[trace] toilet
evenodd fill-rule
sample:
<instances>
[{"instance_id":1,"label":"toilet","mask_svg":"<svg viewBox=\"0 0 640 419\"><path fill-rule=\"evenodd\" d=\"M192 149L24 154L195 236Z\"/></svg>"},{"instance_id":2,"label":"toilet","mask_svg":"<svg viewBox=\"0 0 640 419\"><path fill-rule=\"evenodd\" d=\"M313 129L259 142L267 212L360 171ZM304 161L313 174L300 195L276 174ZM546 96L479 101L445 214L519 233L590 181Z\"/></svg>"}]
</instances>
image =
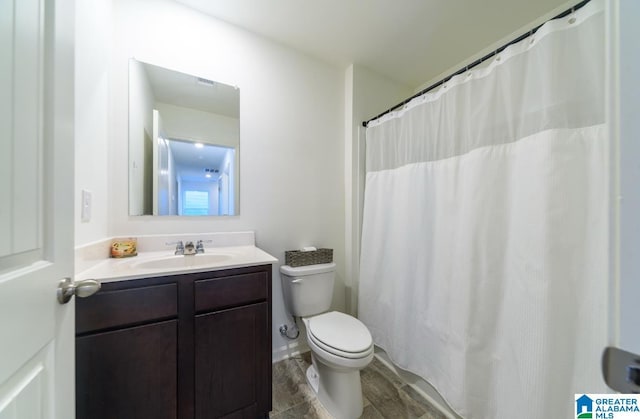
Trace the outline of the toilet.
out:
<instances>
[{"instance_id":1,"label":"toilet","mask_svg":"<svg viewBox=\"0 0 640 419\"><path fill-rule=\"evenodd\" d=\"M306 329L307 343L311 350L312 364L306 371L307 380L316 393L320 402L335 419L354 419L362 415L363 403L360 376L360 370L368 365L373 360L373 342L370 332L362 322L352 316L336 311L328 311L332 302L336 263L328 263L297 267L285 265L280 268L285 305L292 316L301 317Z\"/></svg>"}]
</instances>

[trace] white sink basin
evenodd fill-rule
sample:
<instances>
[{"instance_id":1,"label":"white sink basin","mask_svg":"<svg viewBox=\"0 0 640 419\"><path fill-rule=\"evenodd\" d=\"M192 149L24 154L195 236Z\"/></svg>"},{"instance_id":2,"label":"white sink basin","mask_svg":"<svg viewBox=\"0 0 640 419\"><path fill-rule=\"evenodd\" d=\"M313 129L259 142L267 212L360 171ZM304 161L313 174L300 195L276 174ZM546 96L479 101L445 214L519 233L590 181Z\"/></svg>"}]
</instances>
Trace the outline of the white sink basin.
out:
<instances>
[{"instance_id":1,"label":"white sink basin","mask_svg":"<svg viewBox=\"0 0 640 419\"><path fill-rule=\"evenodd\" d=\"M223 237L232 242L237 241L238 245L213 246L205 248L205 253L194 255L174 255L172 248L167 248L166 243L175 240L175 236L162 237L155 242L151 241L145 242L146 238L138 242L139 246L147 245L148 250L142 251L138 247L138 256L123 259L117 258L111 258L99 260L92 260L90 256L82 264L93 262L93 266L85 267L76 274L76 280L95 279L103 283L115 281L175 275L186 273L206 272L277 263L278 260L253 244L253 234L248 238L240 240L241 236L231 234L226 236L221 233L216 237L218 242L224 242Z\"/></svg>"},{"instance_id":2,"label":"white sink basin","mask_svg":"<svg viewBox=\"0 0 640 419\"><path fill-rule=\"evenodd\" d=\"M131 267L138 269L163 269L192 268L213 265L230 260L234 255L226 254L216 253L214 254L180 255L170 256L158 258L132 263Z\"/></svg>"}]
</instances>

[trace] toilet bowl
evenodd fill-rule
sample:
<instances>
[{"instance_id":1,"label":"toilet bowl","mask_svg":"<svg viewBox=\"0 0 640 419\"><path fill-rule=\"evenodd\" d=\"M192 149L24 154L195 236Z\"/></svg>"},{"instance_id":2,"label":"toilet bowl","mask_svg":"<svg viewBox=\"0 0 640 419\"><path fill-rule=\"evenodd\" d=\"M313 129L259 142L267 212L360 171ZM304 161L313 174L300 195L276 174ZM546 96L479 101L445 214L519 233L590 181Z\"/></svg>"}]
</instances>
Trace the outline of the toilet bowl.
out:
<instances>
[{"instance_id":1,"label":"toilet bowl","mask_svg":"<svg viewBox=\"0 0 640 419\"><path fill-rule=\"evenodd\" d=\"M307 342L311 350L312 364L307 371L307 379L316 393L321 404L337 419L348 419L361 417L363 409L362 393L360 377L360 370L368 365L373 360L373 345L370 333L360 321L348 315L335 311L308 318L302 318L307 330ZM331 329L329 325L335 322L335 328ZM357 332L349 337L351 331ZM319 323L325 327L317 327Z\"/></svg>"},{"instance_id":2,"label":"toilet bowl","mask_svg":"<svg viewBox=\"0 0 640 419\"><path fill-rule=\"evenodd\" d=\"M286 265L281 268L285 304L292 315L301 317L305 326L307 343L311 350L312 362L306 373L307 379L317 395L319 400L331 415L337 419L352 419L360 417L363 409L360 370L368 365L373 359L373 342L370 332L362 322L347 314L335 311L327 312L330 306L334 281L335 263L292 268Z\"/></svg>"}]
</instances>

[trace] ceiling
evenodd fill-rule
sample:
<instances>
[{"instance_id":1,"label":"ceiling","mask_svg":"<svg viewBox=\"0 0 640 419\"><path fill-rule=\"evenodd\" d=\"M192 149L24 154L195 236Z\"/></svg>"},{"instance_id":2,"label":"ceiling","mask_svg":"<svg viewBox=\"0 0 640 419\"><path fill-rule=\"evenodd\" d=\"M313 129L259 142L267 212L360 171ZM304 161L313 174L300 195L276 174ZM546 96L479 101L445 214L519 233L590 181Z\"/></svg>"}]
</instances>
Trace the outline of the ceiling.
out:
<instances>
[{"instance_id":1,"label":"ceiling","mask_svg":"<svg viewBox=\"0 0 640 419\"><path fill-rule=\"evenodd\" d=\"M232 152L233 149L224 147L206 144L202 144L202 147L196 148L195 143L169 139L168 141L174 160L175 164L180 172L180 176L184 180L203 182L212 181L217 181L222 171L222 165L228 152ZM206 173L205 169L218 170L218 172L213 172L211 178L205 178Z\"/></svg>"},{"instance_id":2,"label":"ceiling","mask_svg":"<svg viewBox=\"0 0 640 419\"><path fill-rule=\"evenodd\" d=\"M202 12L323 60L346 67L353 62L404 84L411 88L416 88L455 66L464 62L474 55L526 27L546 14L548 18L570 7L572 3L565 0L371 0L319 0L315 2L296 0L175 0Z\"/></svg>"},{"instance_id":3,"label":"ceiling","mask_svg":"<svg viewBox=\"0 0 640 419\"><path fill-rule=\"evenodd\" d=\"M239 119L239 92L237 88L219 82L215 82L192 75L182 73L146 63L142 63L154 95L155 101L226 116L232 118Z\"/></svg>"}]
</instances>

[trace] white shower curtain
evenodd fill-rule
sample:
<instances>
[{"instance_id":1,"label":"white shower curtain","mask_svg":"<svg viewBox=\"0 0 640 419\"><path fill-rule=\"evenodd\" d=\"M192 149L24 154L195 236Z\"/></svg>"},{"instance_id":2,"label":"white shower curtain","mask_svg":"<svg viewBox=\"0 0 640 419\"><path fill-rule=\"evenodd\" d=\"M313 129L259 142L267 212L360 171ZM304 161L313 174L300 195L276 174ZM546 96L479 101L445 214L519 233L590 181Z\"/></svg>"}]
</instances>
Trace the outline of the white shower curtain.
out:
<instances>
[{"instance_id":1,"label":"white shower curtain","mask_svg":"<svg viewBox=\"0 0 640 419\"><path fill-rule=\"evenodd\" d=\"M366 133L367 169L363 221L358 315L372 332L375 343L384 349L396 364L423 377L435 387L457 413L468 419L556 418L573 417L574 392L607 392L600 376L600 354L607 341L608 213L608 146L604 107L604 14L602 1L594 0L572 16L546 23L533 37L507 48L486 67L457 76L436 92L417 98L402 109L369 124Z\"/></svg>"}]
</instances>

